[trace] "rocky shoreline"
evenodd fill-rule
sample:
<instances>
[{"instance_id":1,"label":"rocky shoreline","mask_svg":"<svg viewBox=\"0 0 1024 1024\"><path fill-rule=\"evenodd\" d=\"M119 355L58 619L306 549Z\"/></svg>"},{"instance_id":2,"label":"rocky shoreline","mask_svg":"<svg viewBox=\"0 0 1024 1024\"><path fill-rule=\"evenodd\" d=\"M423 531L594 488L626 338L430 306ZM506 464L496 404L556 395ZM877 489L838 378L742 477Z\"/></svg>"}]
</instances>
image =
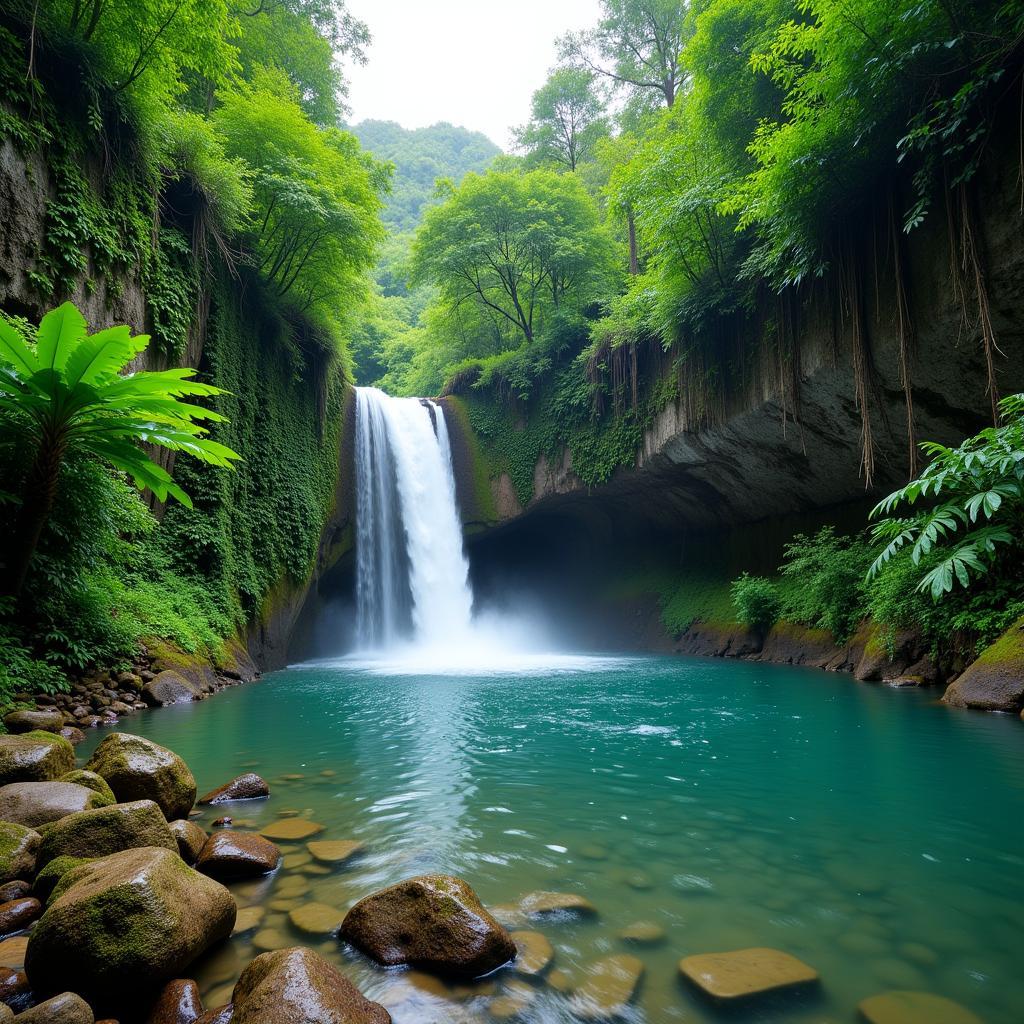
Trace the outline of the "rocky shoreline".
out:
<instances>
[{"instance_id":1,"label":"rocky shoreline","mask_svg":"<svg viewBox=\"0 0 1024 1024\"><path fill-rule=\"evenodd\" d=\"M223 814L208 832L198 820L273 799L270 786L251 770L197 798L196 779L176 753L142 737L113 731L79 767L71 743L54 732L38 731L0 737L0 1019L35 1024L391 1024L393 1011L406 1021L417 1021L416 1010L386 997L370 1000L327 958L334 949L349 963L355 957L383 972L401 968L424 990L481 996L490 1020L528 1019L541 994L561 1002L561 1019L588 1022L628 1018L647 968L633 953L605 953L577 976L555 966L554 946L538 926L599 916L597 908L579 892L531 892L514 903L485 907L468 881L446 874L417 875L361 896L347 910L309 900L307 875L346 871L363 850L356 840L322 838L324 828L296 809L280 808L264 828ZM677 965L679 983L717 1009L755 1006L782 991L813 994L820 986L818 970L781 949L755 948L685 956ZM870 1024L919 1019L979 1024L969 1010L930 993L901 991L876 994L860 1002L859 1013ZM242 937L256 955L247 961L224 957L230 966L204 1006L195 971ZM619 932L618 939L637 949L666 941L663 928L640 920ZM270 909L287 914L287 927L271 928L251 885L278 875Z\"/></svg>"}]
</instances>

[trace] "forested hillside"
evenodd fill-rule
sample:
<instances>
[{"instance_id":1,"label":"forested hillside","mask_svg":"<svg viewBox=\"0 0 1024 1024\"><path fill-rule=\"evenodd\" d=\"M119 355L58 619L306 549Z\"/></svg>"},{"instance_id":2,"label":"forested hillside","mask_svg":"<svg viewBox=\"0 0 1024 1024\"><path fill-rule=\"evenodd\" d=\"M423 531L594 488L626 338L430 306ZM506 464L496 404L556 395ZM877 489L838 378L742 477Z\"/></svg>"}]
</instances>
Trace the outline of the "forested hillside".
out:
<instances>
[{"instance_id":1,"label":"forested hillside","mask_svg":"<svg viewBox=\"0 0 1024 1024\"><path fill-rule=\"evenodd\" d=\"M124 667L169 641L188 659L232 667L252 630L253 649L280 640L281 624L309 577L334 496L351 331L369 294L384 229L380 218L391 172L344 129L344 61L361 58L367 30L338 3L302 0L254 6L237 2L19 2L0 14L0 150L2 161L0 394L4 579L0 633L0 701L15 691L66 687L68 673ZM44 319L43 314L70 298L83 308L94 335L70 303Z\"/></svg>"}]
</instances>

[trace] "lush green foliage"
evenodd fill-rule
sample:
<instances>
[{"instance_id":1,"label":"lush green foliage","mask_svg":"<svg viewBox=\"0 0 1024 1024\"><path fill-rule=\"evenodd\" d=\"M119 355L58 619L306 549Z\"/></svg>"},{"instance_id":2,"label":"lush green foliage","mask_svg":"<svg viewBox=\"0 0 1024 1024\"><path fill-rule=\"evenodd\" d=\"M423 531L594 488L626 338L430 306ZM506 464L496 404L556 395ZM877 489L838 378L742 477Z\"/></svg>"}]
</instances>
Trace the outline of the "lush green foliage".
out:
<instances>
[{"instance_id":1,"label":"lush green foliage","mask_svg":"<svg viewBox=\"0 0 1024 1024\"><path fill-rule=\"evenodd\" d=\"M553 72L544 86L533 95L530 122L516 131L517 144L527 155L527 165L551 165L572 171L592 156L597 142L608 130L602 97L597 93L594 74L586 69L560 68Z\"/></svg>"},{"instance_id":2,"label":"lush green foliage","mask_svg":"<svg viewBox=\"0 0 1024 1024\"><path fill-rule=\"evenodd\" d=\"M768 578L744 573L731 584L730 591L739 621L753 629L762 630L769 628L778 620L781 609L781 601L777 586Z\"/></svg>"},{"instance_id":3,"label":"lush green foliage","mask_svg":"<svg viewBox=\"0 0 1024 1024\"><path fill-rule=\"evenodd\" d=\"M996 566L1002 558L1019 558L1024 536L1024 395L1013 395L1000 402L1003 424L984 430L954 449L930 441L921 447L932 459L921 475L877 504L872 516L888 515L874 529L874 540L885 545L869 572L873 577L895 556L909 547L911 563L918 567L926 559L930 565L917 587L938 602L957 585L965 589ZM920 502L928 507L910 516L896 517L890 514L902 506L912 507Z\"/></svg>"}]
</instances>

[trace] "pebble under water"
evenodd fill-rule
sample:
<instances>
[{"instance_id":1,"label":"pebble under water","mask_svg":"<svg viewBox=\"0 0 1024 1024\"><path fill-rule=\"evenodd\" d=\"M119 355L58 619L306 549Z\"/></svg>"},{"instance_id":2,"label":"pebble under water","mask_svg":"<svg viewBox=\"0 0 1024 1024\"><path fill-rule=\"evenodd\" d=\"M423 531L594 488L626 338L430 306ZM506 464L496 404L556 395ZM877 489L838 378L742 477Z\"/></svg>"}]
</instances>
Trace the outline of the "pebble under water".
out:
<instances>
[{"instance_id":1,"label":"pebble under water","mask_svg":"<svg viewBox=\"0 0 1024 1024\"><path fill-rule=\"evenodd\" d=\"M513 674L399 675L355 661L298 667L204 701L139 716L121 725L176 750L193 768L201 793L246 770L257 771L271 784L271 800L206 808L198 822L208 829L225 812L243 829L295 816L324 826L315 839L357 840L363 855L334 868L315 862L302 841L280 843L285 860L273 877L231 886L250 926L194 969L208 1008L227 1001L239 972L255 954L277 945L308 944L327 955L370 997L387 1005L396 1023L483 1022L509 1017L535 1024L574 1021L571 988L586 978L588 965L617 952L635 955L646 970L627 1019L639 1022L840 1022L856 1020L859 1001L890 989L932 992L956 1001L990 1024L1017 1024L1024 1013L1024 978L1019 963L1024 914L1024 727L1013 718L948 711L929 693L897 691L811 670L718 661L638 657L570 660ZM598 910L592 919L552 918L515 925L545 934L556 951L547 979L524 981L508 970L472 986L451 987L417 972L379 970L331 937L295 931L287 911L313 901L344 912L356 899L403 878L427 872L459 874L507 918L523 895L538 890L583 894ZM752 946L775 946L818 969L822 982L816 990L722 1010L679 979L680 957ZM639 922L660 940L636 943L621 934ZM85 744L85 755L105 734L102 729Z\"/></svg>"}]
</instances>

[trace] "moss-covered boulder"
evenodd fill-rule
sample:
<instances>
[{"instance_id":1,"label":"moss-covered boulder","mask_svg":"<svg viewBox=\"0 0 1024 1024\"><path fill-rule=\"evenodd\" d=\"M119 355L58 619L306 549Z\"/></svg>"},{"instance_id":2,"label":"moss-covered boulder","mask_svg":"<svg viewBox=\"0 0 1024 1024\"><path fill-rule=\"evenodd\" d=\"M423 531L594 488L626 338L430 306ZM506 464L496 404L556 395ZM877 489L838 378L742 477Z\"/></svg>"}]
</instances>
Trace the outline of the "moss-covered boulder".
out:
<instances>
[{"instance_id":1,"label":"moss-covered boulder","mask_svg":"<svg viewBox=\"0 0 1024 1024\"><path fill-rule=\"evenodd\" d=\"M516 947L508 932L488 913L471 887L461 879L445 875L426 875L406 880L360 900L347 914L341 928L341 937L381 964L390 967L405 964L454 978L473 978L486 974L516 957Z\"/></svg>"},{"instance_id":2,"label":"moss-covered boulder","mask_svg":"<svg viewBox=\"0 0 1024 1024\"><path fill-rule=\"evenodd\" d=\"M180 856L188 863L194 864L210 836L196 823L187 819L178 819L170 823L170 828L177 841Z\"/></svg>"},{"instance_id":3,"label":"moss-covered boulder","mask_svg":"<svg viewBox=\"0 0 1024 1024\"><path fill-rule=\"evenodd\" d=\"M41 867L59 856L102 857L126 850L144 847L158 847L178 853L177 842L158 806L148 799L114 805L77 813L42 827L43 837L39 850L38 863Z\"/></svg>"},{"instance_id":4,"label":"moss-covered boulder","mask_svg":"<svg viewBox=\"0 0 1024 1024\"><path fill-rule=\"evenodd\" d=\"M203 692L194 686L187 678L172 670L164 670L144 686L141 695L143 700L152 707L161 707L198 700L202 698Z\"/></svg>"},{"instance_id":5,"label":"moss-covered boulder","mask_svg":"<svg viewBox=\"0 0 1024 1024\"><path fill-rule=\"evenodd\" d=\"M145 738L125 733L113 733L100 743L85 767L101 776L108 784L119 801L153 800L169 821L187 817L195 802L197 790L195 779L185 762L175 753Z\"/></svg>"},{"instance_id":6,"label":"moss-covered boulder","mask_svg":"<svg viewBox=\"0 0 1024 1024\"><path fill-rule=\"evenodd\" d=\"M101 806L106 806L109 802L93 790L71 782L52 781L11 783L0 788L0 820L14 822L34 828L57 820L71 814Z\"/></svg>"},{"instance_id":7,"label":"moss-covered boulder","mask_svg":"<svg viewBox=\"0 0 1024 1024\"><path fill-rule=\"evenodd\" d=\"M53 781L75 767L74 747L66 739L51 733L39 730L22 734L0 736L0 785L25 781Z\"/></svg>"},{"instance_id":8,"label":"moss-covered boulder","mask_svg":"<svg viewBox=\"0 0 1024 1024\"><path fill-rule=\"evenodd\" d=\"M44 710L22 710L10 712L3 717L3 723L9 733L15 734L26 733L36 730L59 734L64 725L64 715L56 709L46 709Z\"/></svg>"},{"instance_id":9,"label":"moss-covered boulder","mask_svg":"<svg viewBox=\"0 0 1024 1024\"><path fill-rule=\"evenodd\" d=\"M92 790L102 799L93 806L107 806L117 802L117 798L106 781L95 772L83 769L76 769L60 777L59 782L70 782Z\"/></svg>"},{"instance_id":10,"label":"moss-covered boulder","mask_svg":"<svg viewBox=\"0 0 1024 1024\"><path fill-rule=\"evenodd\" d=\"M215 689L218 681L215 669L205 657L185 652L165 640L150 638L146 642L152 668L155 673L172 672L183 678L197 695L209 693Z\"/></svg>"},{"instance_id":11,"label":"moss-covered boulder","mask_svg":"<svg viewBox=\"0 0 1024 1024\"><path fill-rule=\"evenodd\" d=\"M0 884L18 880L30 880L35 873L41 839L40 834L32 829L15 823L0 821Z\"/></svg>"},{"instance_id":12,"label":"moss-covered boulder","mask_svg":"<svg viewBox=\"0 0 1024 1024\"><path fill-rule=\"evenodd\" d=\"M231 1024L367 1024L390 1024L391 1016L383 1006L367 999L324 958L309 948L293 947L262 954L252 961L239 978L232 996L234 1010Z\"/></svg>"},{"instance_id":13,"label":"moss-covered boulder","mask_svg":"<svg viewBox=\"0 0 1024 1024\"><path fill-rule=\"evenodd\" d=\"M24 967L34 990L43 997L66 990L77 992L105 1015L135 1009L169 980L181 976L187 967L209 947L231 934L236 914L235 900L223 886L188 867L174 851L158 848L144 848L120 852L70 870L61 879L46 910L30 937Z\"/></svg>"},{"instance_id":14,"label":"moss-covered boulder","mask_svg":"<svg viewBox=\"0 0 1024 1024\"><path fill-rule=\"evenodd\" d=\"M48 902L55 888L64 875L73 868L90 862L92 858L77 857L68 855L57 857L47 863L38 873L32 885L32 894L44 904Z\"/></svg>"},{"instance_id":15,"label":"moss-covered boulder","mask_svg":"<svg viewBox=\"0 0 1024 1024\"><path fill-rule=\"evenodd\" d=\"M982 653L947 689L941 700L952 707L1015 713L1024 709L1024 618L1021 618L1005 633Z\"/></svg>"}]
</instances>

